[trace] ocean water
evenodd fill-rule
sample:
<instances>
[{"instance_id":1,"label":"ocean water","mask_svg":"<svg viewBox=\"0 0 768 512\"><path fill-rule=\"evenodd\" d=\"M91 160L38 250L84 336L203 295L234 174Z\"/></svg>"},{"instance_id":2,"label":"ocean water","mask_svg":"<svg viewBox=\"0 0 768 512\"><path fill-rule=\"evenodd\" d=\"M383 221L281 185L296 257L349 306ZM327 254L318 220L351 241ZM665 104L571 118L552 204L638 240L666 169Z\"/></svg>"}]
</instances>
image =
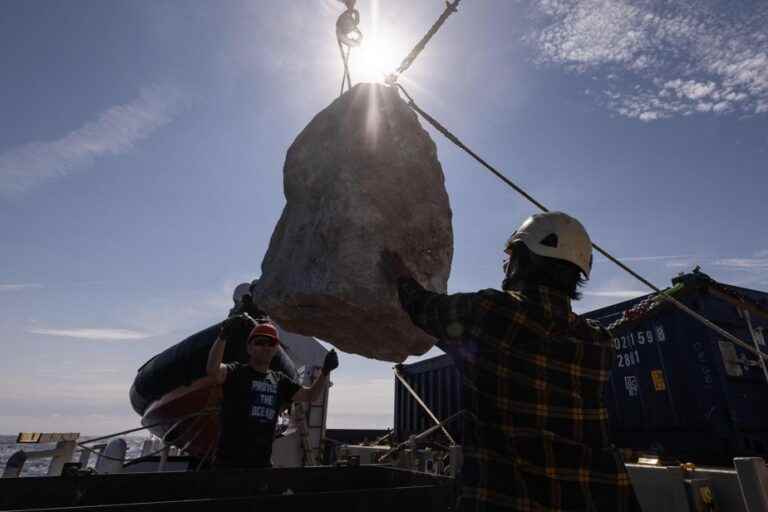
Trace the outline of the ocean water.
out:
<instances>
[{"instance_id":1,"label":"ocean water","mask_svg":"<svg viewBox=\"0 0 768 512\"><path fill-rule=\"evenodd\" d=\"M5 469L6 463L11 456L19 450L23 450L28 453L35 451L49 450L55 448L55 443L41 444L16 444L16 436L0 435L0 475ZM22 476L46 476L52 458L48 457L47 458L28 460L25 464L22 472ZM141 449L146 437L122 437L126 440L128 448L126 455L126 459L130 459L138 457L141 453ZM94 467L96 460L96 454L90 454L88 467ZM74 462L79 461L81 449L77 448L72 460ZM84 437L79 441L86 441L88 437Z\"/></svg>"}]
</instances>

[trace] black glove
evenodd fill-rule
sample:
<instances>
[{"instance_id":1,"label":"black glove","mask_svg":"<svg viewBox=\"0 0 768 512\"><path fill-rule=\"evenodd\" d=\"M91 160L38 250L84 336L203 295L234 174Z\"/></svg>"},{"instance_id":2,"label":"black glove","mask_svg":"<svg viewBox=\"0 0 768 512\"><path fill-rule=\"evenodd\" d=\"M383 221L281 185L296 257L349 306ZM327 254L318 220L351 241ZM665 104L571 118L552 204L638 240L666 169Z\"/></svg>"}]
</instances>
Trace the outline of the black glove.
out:
<instances>
[{"instance_id":1,"label":"black glove","mask_svg":"<svg viewBox=\"0 0 768 512\"><path fill-rule=\"evenodd\" d=\"M326 354L322 370L323 375L328 375L333 370L337 368L339 364L337 352L333 349Z\"/></svg>"},{"instance_id":2,"label":"black glove","mask_svg":"<svg viewBox=\"0 0 768 512\"><path fill-rule=\"evenodd\" d=\"M238 342L244 342L255 325L255 321L247 314L231 316L222 322L219 337L227 341Z\"/></svg>"}]
</instances>

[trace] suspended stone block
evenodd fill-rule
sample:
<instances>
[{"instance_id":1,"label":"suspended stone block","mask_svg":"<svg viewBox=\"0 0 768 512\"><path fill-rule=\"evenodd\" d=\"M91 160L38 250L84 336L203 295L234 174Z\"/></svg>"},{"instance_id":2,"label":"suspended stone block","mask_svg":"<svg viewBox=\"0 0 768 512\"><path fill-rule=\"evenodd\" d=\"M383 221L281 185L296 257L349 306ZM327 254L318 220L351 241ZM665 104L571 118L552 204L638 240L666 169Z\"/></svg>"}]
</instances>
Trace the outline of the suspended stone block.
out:
<instances>
[{"instance_id":1,"label":"suspended stone block","mask_svg":"<svg viewBox=\"0 0 768 512\"><path fill-rule=\"evenodd\" d=\"M317 115L301 133L288 150L284 168L286 206L272 236L270 245L262 264L262 276L255 288L255 301L288 331L324 339L344 351L386 361L400 362L408 356L423 354L437 341L413 325L398 303L396 286L385 278L379 267L381 249L397 251L427 289L445 293L453 251L452 214L435 145L414 114L393 88L374 84L359 84Z\"/></svg>"}]
</instances>

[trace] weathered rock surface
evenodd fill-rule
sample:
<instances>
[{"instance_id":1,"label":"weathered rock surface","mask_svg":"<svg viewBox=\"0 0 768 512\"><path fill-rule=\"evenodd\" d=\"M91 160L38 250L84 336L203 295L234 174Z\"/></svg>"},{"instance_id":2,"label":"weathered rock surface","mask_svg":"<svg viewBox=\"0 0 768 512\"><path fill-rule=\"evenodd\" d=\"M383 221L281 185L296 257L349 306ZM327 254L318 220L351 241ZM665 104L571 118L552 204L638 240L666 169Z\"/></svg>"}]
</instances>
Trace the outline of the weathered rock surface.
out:
<instances>
[{"instance_id":1,"label":"weathered rock surface","mask_svg":"<svg viewBox=\"0 0 768 512\"><path fill-rule=\"evenodd\" d=\"M288 150L284 168L284 186L287 203L274 232L262 266L262 275L255 289L255 299L281 326L295 333L314 336L330 342L343 351L394 362L426 352L436 341L412 324L400 307L395 285L386 280L379 267L381 249L397 250L425 288L445 293L453 251L452 215L435 144L394 89L382 85L359 84L317 115L302 132Z\"/></svg>"}]
</instances>

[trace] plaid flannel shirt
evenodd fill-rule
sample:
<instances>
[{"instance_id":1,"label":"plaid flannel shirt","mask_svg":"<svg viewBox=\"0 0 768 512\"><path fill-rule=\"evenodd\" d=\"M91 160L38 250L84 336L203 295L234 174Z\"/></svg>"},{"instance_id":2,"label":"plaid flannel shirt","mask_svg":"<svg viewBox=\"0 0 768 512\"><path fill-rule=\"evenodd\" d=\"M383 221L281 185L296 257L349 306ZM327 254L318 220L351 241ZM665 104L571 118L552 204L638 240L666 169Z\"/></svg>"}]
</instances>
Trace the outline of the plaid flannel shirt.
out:
<instances>
[{"instance_id":1,"label":"plaid flannel shirt","mask_svg":"<svg viewBox=\"0 0 768 512\"><path fill-rule=\"evenodd\" d=\"M572 312L569 297L542 286L506 292L491 289L478 292L447 295L428 292L412 279L401 279L398 286L401 304L416 325L441 341L441 347L451 356L462 371L465 408L464 463L461 478L461 511L513 510L522 512L587 511L635 512L640 509L621 457L609 443L607 411L603 402L604 389L615 357L610 334L594 322L580 318Z\"/></svg>"}]
</instances>

